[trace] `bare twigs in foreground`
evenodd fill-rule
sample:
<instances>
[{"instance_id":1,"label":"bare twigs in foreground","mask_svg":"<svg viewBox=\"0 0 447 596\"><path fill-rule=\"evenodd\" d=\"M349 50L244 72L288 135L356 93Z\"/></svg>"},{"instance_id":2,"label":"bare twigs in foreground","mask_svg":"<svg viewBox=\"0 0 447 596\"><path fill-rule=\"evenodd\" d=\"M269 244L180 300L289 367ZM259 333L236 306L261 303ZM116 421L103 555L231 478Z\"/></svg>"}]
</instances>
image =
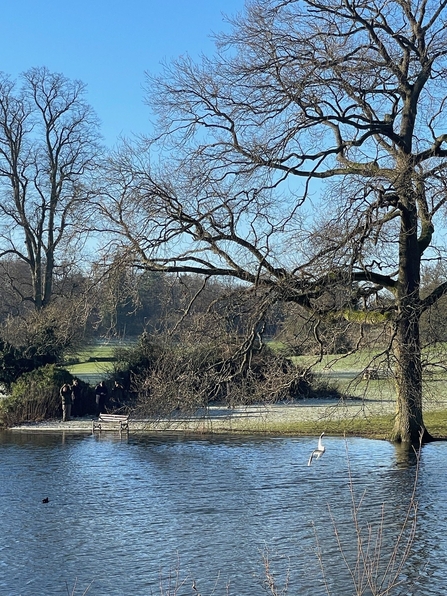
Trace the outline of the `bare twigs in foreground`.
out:
<instances>
[{"instance_id":1,"label":"bare twigs in foreground","mask_svg":"<svg viewBox=\"0 0 447 596\"><path fill-rule=\"evenodd\" d=\"M416 465L415 476L407 507L391 551L385 551L385 531L386 527L385 504L382 504L380 516L377 524L362 522L360 513L364 504L365 490L359 498L355 494L348 453L349 490L351 499L351 510L356 546L354 561L348 551L352 542L346 543L346 537L341 536L338 523L328 503L328 509L332 522L339 551L351 578L354 596L389 596L394 588L402 583L402 572L409 557L414 540L416 530L418 505L416 499L416 490L418 478L420 451L420 446L416 456ZM316 532L317 554L319 560L326 592L330 596L331 592L325 568L323 551Z\"/></svg>"}]
</instances>

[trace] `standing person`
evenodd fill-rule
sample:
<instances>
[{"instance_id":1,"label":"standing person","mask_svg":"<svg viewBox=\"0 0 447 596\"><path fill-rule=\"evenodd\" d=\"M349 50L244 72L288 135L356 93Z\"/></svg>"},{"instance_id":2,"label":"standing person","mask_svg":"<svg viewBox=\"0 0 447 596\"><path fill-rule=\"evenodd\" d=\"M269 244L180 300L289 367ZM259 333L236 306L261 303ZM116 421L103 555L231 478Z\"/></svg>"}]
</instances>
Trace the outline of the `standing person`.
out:
<instances>
[{"instance_id":1,"label":"standing person","mask_svg":"<svg viewBox=\"0 0 447 596\"><path fill-rule=\"evenodd\" d=\"M107 400L108 392L107 388L104 381L100 381L100 383L96 386L95 390L96 412L98 416L104 407Z\"/></svg>"},{"instance_id":2,"label":"standing person","mask_svg":"<svg viewBox=\"0 0 447 596\"><path fill-rule=\"evenodd\" d=\"M115 380L114 385L112 389L112 399L113 407L116 409L122 408L124 400L125 392L123 385L117 380Z\"/></svg>"},{"instance_id":3,"label":"standing person","mask_svg":"<svg viewBox=\"0 0 447 596\"><path fill-rule=\"evenodd\" d=\"M72 391L71 387L68 383L64 383L60 390L60 394L62 402L62 421L64 422L70 420L71 415L72 395Z\"/></svg>"},{"instance_id":4,"label":"standing person","mask_svg":"<svg viewBox=\"0 0 447 596\"><path fill-rule=\"evenodd\" d=\"M80 401L81 389L78 379L74 379L71 387L72 407L73 412L73 416L79 415L81 412L81 405Z\"/></svg>"}]
</instances>

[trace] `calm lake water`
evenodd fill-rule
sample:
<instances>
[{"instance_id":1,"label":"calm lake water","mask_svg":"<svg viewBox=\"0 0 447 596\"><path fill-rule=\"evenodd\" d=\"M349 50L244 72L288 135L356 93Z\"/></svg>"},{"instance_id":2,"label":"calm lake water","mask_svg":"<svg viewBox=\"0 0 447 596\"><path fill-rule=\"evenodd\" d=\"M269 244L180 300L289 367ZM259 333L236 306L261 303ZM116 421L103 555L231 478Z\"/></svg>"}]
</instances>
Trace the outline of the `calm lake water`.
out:
<instances>
[{"instance_id":1,"label":"calm lake water","mask_svg":"<svg viewBox=\"0 0 447 596\"><path fill-rule=\"evenodd\" d=\"M417 470L416 459L386 442L326 437L326 454L308 468L307 460L317 441L313 438L188 438L163 435L125 438L107 432L101 436L2 432L0 436L0 498L1 524L0 547L0 596L82 595L88 588L88 596L147 596L151 595L252 596L272 593L266 580L266 566L279 595L285 587L295 596L348 596L356 593L347 563L354 574L357 555L356 525L352 520L353 499L359 505L357 526L361 528L364 552L378 563L377 583L391 560L397 569L409 533L404 531L397 557L392 553L408 514L408 505ZM443 595L447 586L447 443L436 443L423 447L416 487L417 523L408 562L398 573L402 585L390 593L400 595Z\"/></svg>"}]
</instances>

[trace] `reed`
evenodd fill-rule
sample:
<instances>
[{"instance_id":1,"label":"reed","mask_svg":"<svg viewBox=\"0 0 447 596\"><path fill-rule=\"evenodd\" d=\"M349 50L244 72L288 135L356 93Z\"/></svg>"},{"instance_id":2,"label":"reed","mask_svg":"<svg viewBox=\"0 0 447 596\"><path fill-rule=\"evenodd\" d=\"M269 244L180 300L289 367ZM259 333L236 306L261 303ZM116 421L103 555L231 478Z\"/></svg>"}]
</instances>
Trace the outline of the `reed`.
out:
<instances>
[{"instance_id":1,"label":"reed","mask_svg":"<svg viewBox=\"0 0 447 596\"><path fill-rule=\"evenodd\" d=\"M66 587L67 595L70 596L76 596L77 592L77 577L72 588L68 587L68 583L66 583ZM89 591L93 583L93 580L82 593L81 596L85 596Z\"/></svg>"},{"instance_id":2,"label":"reed","mask_svg":"<svg viewBox=\"0 0 447 596\"><path fill-rule=\"evenodd\" d=\"M403 519L395 537L392 542L393 546L390 552L384 549L385 537L387 529L386 508L386 503L382 504L380 515L375 524L363 521L361 515L364 498L364 494L357 496L354 487L349 458L348 447L346 443L351 514L352 518L352 541L341 535L338 524L329 503L328 507L341 560L347 569L351 585L346 591L357 596L390 596L398 586L404 582L403 572L411 552L416 532L418 503L416 499L421 443L418 450L414 452L416 457L415 476ZM317 547L317 554L327 595L332 596L332 592L327 578L324 553L318 538L319 533L315 532ZM356 544L355 556L353 561L350 553L352 542Z\"/></svg>"}]
</instances>

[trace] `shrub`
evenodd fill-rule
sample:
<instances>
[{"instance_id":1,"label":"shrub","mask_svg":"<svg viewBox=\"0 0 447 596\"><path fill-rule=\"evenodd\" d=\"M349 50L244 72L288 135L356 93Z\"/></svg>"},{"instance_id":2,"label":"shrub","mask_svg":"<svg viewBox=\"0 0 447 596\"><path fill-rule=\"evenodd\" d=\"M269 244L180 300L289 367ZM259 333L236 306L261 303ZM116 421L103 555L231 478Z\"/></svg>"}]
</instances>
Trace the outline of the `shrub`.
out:
<instances>
[{"instance_id":1,"label":"shrub","mask_svg":"<svg viewBox=\"0 0 447 596\"><path fill-rule=\"evenodd\" d=\"M141 416L166 416L179 411L186 414L213 403L218 403L229 407L259 403L287 402L305 398L319 397L328 392L328 387L320 387L318 382L310 372L297 366L289 359L257 341L251 342L241 337L222 332L210 337L205 333L191 333L177 337L174 341L170 337L143 335L136 346L116 352L115 374L133 400L127 403Z\"/></svg>"},{"instance_id":2,"label":"shrub","mask_svg":"<svg viewBox=\"0 0 447 596\"><path fill-rule=\"evenodd\" d=\"M86 332L85 319L89 311L85 306L83 298L56 300L44 309L30 311L21 316L10 316L0 324L0 382L8 391L13 383L18 380L23 374L49 364L57 364L63 362L66 354L72 353L83 344Z\"/></svg>"},{"instance_id":3,"label":"shrub","mask_svg":"<svg viewBox=\"0 0 447 596\"><path fill-rule=\"evenodd\" d=\"M277 355L265 346L262 350L245 352L225 343L213 344L198 343L194 346L174 346L160 354L153 365L133 376L133 387L138 396L138 408L144 415L167 415L177 410L187 413L212 403L220 403L230 407L244 404L281 402L317 396L313 386L314 380L312 375L306 371L301 370L288 359Z\"/></svg>"},{"instance_id":4,"label":"shrub","mask_svg":"<svg viewBox=\"0 0 447 596\"><path fill-rule=\"evenodd\" d=\"M144 332L140 337L136 345L126 348L120 347L116 349L114 353L115 367L114 373L120 380L127 390L130 388L133 377L153 368L163 352L163 349L154 337Z\"/></svg>"},{"instance_id":5,"label":"shrub","mask_svg":"<svg viewBox=\"0 0 447 596\"><path fill-rule=\"evenodd\" d=\"M50 364L54 364L56 360L55 356L51 354L40 354L35 347L16 347L0 339L0 381L8 391L11 389L12 384L24 374L40 367Z\"/></svg>"},{"instance_id":6,"label":"shrub","mask_svg":"<svg viewBox=\"0 0 447 596\"><path fill-rule=\"evenodd\" d=\"M11 394L0 401L0 421L6 427L26 422L37 421L61 416L61 402L59 391L62 384L71 382L72 376L68 371L57 368L53 365L47 365L22 375L11 386Z\"/></svg>"}]
</instances>

